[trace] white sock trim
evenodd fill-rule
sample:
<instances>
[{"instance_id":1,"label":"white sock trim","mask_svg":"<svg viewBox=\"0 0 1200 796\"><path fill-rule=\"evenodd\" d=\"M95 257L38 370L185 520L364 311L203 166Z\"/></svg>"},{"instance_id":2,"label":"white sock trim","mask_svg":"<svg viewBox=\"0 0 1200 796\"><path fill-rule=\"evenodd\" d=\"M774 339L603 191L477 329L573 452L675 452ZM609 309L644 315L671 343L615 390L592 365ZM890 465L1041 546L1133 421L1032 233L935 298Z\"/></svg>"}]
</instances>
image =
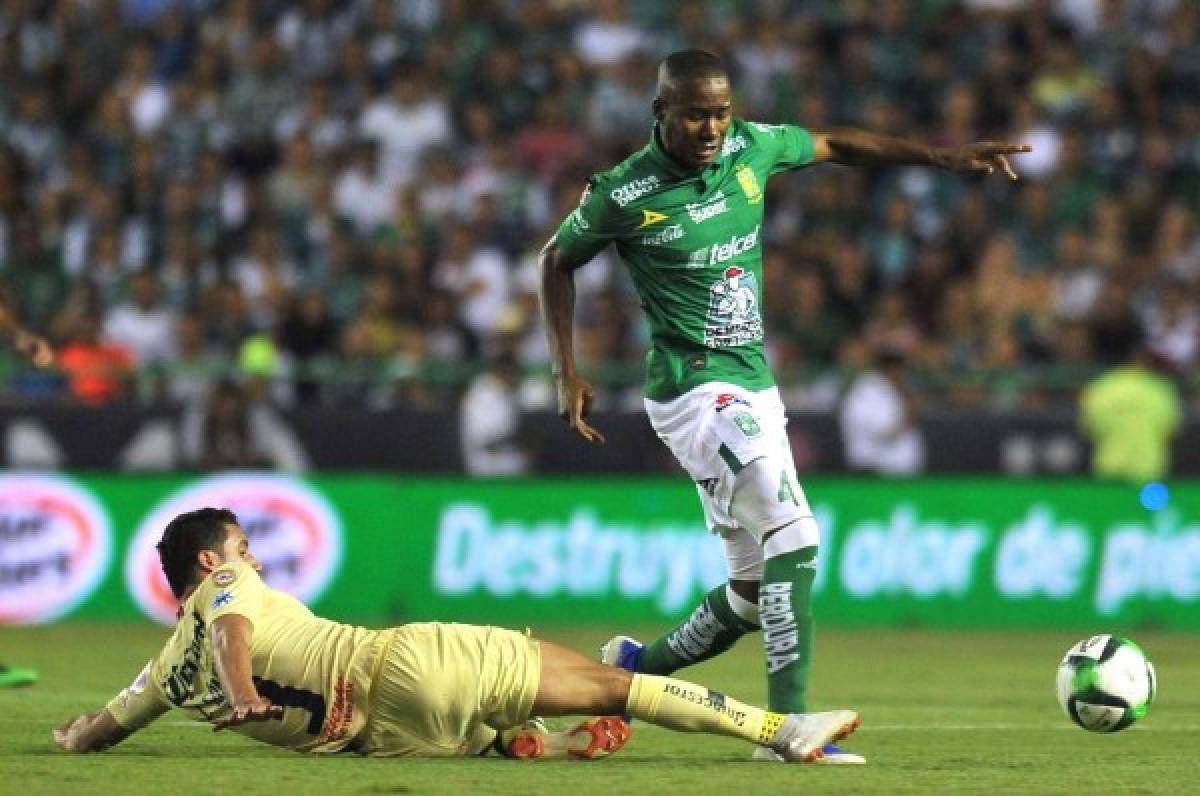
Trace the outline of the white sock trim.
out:
<instances>
[{"instance_id":1,"label":"white sock trim","mask_svg":"<svg viewBox=\"0 0 1200 796\"><path fill-rule=\"evenodd\" d=\"M726 596L732 610L738 617L756 626L760 626L760 617L758 605L743 598L728 584L726 584Z\"/></svg>"}]
</instances>

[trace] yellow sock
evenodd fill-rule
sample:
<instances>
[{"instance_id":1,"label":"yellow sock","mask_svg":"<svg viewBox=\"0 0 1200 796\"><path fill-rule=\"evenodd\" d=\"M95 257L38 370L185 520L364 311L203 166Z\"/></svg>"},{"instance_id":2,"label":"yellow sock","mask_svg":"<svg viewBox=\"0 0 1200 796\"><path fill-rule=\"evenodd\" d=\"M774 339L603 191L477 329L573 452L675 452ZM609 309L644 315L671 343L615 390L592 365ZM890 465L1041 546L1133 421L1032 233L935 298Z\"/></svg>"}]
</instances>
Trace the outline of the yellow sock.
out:
<instances>
[{"instance_id":1,"label":"yellow sock","mask_svg":"<svg viewBox=\"0 0 1200 796\"><path fill-rule=\"evenodd\" d=\"M634 674L625 711L630 715L656 725L683 732L702 732L725 735L758 744L767 744L772 740L785 718L784 714L770 712L743 703L701 686L673 678L643 674Z\"/></svg>"}]
</instances>

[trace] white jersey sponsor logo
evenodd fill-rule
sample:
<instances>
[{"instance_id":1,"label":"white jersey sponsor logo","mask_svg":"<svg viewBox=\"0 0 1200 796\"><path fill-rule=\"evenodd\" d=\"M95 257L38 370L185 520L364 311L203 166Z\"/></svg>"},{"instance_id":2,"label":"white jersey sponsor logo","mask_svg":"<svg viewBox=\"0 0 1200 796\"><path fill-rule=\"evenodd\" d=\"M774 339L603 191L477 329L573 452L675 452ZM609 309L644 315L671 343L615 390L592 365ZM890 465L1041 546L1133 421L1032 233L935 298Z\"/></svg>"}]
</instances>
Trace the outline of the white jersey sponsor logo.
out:
<instances>
[{"instance_id":1,"label":"white jersey sponsor logo","mask_svg":"<svg viewBox=\"0 0 1200 796\"><path fill-rule=\"evenodd\" d=\"M708 265L716 265L721 264L752 250L758 245L759 233L762 224L758 224L750 233L741 236L737 235L732 236L729 241L723 243L715 244L709 248Z\"/></svg>"},{"instance_id":2,"label":"white jersey sponsor logo","mask_svg":"<svg viewBox=\"0 0 1200 796\"><path fill-rule=\"evenodd\" d=\"M739 134L732 136L727 136L724 141L722 147L721 156L725 156L746 149L748 144L744 136Z\"/></svg>"},{"instance_id":3,"label":"white jersey sponsor logo","mask_svg":"<svg viewBox=\"0 0 1200 796\"><path fill-rule=\"evenodd\" d=\"M775 135L783 131L785 126L781 124L766 124L754 122L748 122L749 125L762 133Z\"/></svg>"},{"instance_id":4,"label":"white jersey sponsor logo","mask_svg":"<svg viewBox=\"0 0 1200 796\"><path fill-rule=\"evenodd\" d=\"M685 209L693 222L698 224L729 211L728 198L722 193L703 202L693 203L687 203Z\"/></svg>"},{"instance_id":5,"label":"white jersey sponsor logo","mask_svg":"<svg viewBox=\"0 0 1200 796\"><path fill-rule=\"evenodd\" d=\"M610 193L610 197L620 206L624 207L634 200L655 189L659 183L658 177L653 175L633 180L616 188Z\"/></svg>"},{"instance_id":6,"label":"white jersey sponsor logo","mask_svg":"<svg viewBox=\"0 0 1200 796\"><path fill-rule=\"evenodd\" d=\"M590 224L583 216L580 208L576 208L568 217L570 222L571 228L574 233L578 234L589 229Z\"/></svg>"},{"instance_id":7,"label":"white jersey sponsor logo","mask_svg":"<svg viewBox=\"0 0 1200 796\"><path fill-rule=\"evenodd\" d=\"M640 242L644 245L657 246L676 241L684 237L684 232L681 224L672 224L652 234L645 235Z\"/></svg>"}]
</instances>

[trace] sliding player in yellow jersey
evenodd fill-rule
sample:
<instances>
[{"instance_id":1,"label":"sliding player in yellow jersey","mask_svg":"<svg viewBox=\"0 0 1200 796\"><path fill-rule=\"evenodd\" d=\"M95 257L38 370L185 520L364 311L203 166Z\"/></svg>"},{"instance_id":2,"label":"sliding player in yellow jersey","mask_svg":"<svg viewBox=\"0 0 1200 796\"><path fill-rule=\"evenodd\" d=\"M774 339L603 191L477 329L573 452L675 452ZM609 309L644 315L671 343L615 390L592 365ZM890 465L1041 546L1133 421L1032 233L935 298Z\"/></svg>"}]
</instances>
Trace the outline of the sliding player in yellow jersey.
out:
<instances>
[{"instance_id":1,"label":"sliding player in yellow jersey","mask_svg":"<svg viewBox=\"0 0 1200 796\"><path fill-rule=\"evenodd\" d=\"M720 734L771 747L787 760L809 762L821 755L822 745L851 733L861 721L852 710L792 715L767 712L688 682L604 666L568 649L501 628L441 623L415 623L377 632L316 617L297 599L264 585L243 531L232 512L212 508L181 514L168 524L158 548L168 583L182 603L179 625L162 650L124 690L98 711L77 716L53 732L54 741L67 752L92 752L108 749L174 707L221 730L227 728L273 745L314 753L350 751L368 755L421 756L477 755L492 750L513 757L603 757L619 749L629 737L629 726L615 715L624 713L674 730ZM532 716L599 715L565 732L550 733Z\"/></svg>"}]
</instances>

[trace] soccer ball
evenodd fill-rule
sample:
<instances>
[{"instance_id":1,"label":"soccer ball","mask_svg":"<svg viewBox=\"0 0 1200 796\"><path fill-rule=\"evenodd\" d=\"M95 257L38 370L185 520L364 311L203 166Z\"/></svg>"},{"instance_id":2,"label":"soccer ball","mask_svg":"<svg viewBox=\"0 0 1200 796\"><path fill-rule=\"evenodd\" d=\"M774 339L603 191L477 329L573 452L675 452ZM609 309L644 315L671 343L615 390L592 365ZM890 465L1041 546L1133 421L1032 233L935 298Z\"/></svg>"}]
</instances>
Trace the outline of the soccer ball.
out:
<instances>
[{"instance_id":1,"label":"soccer ball","mask_svg":"<svg viewBox=\"0 0 1200 796\"><path fill-rule=\"evenodd\" d=\"M1066 713L1076 724L1090 731L1107 733L1123 730L1145 715L1156 691L1155 670L1141 649L1132 641L1115 636L1103 634L1081 641L1070 648L1059 665L1056 684L1058 701Z\"/></svg>"}]
</instances>

